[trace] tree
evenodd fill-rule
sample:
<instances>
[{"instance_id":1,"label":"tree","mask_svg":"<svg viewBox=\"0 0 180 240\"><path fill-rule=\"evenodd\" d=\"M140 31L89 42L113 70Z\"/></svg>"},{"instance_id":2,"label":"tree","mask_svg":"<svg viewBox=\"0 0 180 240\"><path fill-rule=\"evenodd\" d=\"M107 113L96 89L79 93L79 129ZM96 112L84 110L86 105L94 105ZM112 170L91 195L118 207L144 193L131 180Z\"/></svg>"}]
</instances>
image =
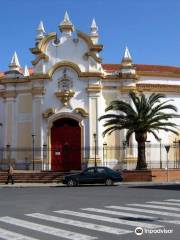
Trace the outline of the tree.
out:
<instances>
[{"instance_id":1,"label":"tree","mask_svg":"<svg viewBox=\"0 0 180 240\"><path fill-rule=\"evenodd\" d=\"M133 92L130 92L129 95L132 104L120 100L112 101L109 106L105 110L106 112L111 111L113 112L102 116L101 116L99 120L105 119L104 127L107 127L103 133L104 137L106 134L110 135L113 131L127 129L126 138L128 144L130 138L133 133L135 134L135 138L138 144L138 156L136 169L138 170L147 168L146 158L145 153L145 143L147 139L147 134L150 133L154 135L155 139L160 140L157 134L159 130L168 131L178 135L178 125L173 122L168 121L171 119L180 118L180 115L176 114L177 108L169 102L174 100L167 100L163 102L159 101L163 98L165 98L165 94L159 94L153 93L147 98L143 93L139 94L139 95Z\"/></svg>"}]
</instances>

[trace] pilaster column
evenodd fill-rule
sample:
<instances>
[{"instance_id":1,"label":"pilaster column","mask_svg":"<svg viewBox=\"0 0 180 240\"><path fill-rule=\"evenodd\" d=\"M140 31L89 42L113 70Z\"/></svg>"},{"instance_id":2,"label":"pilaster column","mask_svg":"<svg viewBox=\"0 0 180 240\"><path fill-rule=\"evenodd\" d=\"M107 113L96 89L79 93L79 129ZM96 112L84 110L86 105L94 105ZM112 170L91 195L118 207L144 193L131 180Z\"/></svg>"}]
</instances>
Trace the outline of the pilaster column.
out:
<instances>
[{"instance_id":1,"label":"pilaster column","mask_svg":"<svg viewBox=\"0 0 180 240\"><path fill-rule=\"evenodd\" d=\"M15 102L16 95L15 91L12 90L8 90L4 95L4 124L3 128L4 134L3 132L4 138L2 141L2 145L5 149L7 145L10 145L12 148L16 148L16 143L17 127L16 108L16 100ZM16 151L13 151L11 155L11 159L16 160ZM9 161L11 160L7 158L7 153L5 150L4 155L4 159L8 159L6 160Z\"/></svg>"},{"instance_id":2,"label":"pilaster column","mask_svg":"<svg viewBox=\"0 0 180 240\"><path fill-rule=\"evenodd\" d=\"M43 108L42 110L43 102L43 92L39 91L36 90L37 89L32 89L34 90L32 93L33 94L32 101L32 135L35 135L33 136L32 137L32 144L33 142L33 137L34 139L34 153L35 169L40 169L42 168L43 152L43 143L44 145L43 138L43 120L42 116Z\"/></svg>"},{"instance_id":3,"label":"pilaster column","mask_svg":"<svg viewBox=\"0 0 180 240\"><path fill-rule=\"evenodd\" d=\"M13 146L11 147L16 147L16 124L17 126L16 112L15 95L14 95L10 97L5 97L5 106L4 111L5 109L4 127L4 146L9 145Z\"/></svg>"},{"instance_id":4,"label":"pilaster column","mask_svg":"<svg viewBox=\"0 0 180 240\"><path fill-rule=\"evenodd\" d=\"M95 157L95 143L94 134L96 134L96 151L97 165L102 164L99 161L102 156L100 149L102 146L102 134L101 130L100 123L98 120L98 119L101 115L101 110L102 106L101 99L101 86L99 85L90 85L87 89L89 100L89 117L90 115L89 122L89 146L90 144L89 158L93 160L92 161L91 165L93 164Z\"/></svg>"}]
</instances>

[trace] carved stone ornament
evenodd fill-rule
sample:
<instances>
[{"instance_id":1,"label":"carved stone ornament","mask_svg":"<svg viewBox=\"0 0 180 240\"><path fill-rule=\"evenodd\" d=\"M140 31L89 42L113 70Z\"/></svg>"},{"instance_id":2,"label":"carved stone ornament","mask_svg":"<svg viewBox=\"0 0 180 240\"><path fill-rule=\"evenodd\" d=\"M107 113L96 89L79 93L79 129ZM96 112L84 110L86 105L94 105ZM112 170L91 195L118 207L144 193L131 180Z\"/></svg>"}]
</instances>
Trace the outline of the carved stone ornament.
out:
<instances>
[{"instance_id":1,"label":"carved stone ornament","mask_svg":"<svg viewBox=\"0 0 180 240\"><path fill-rule=\"evenodd\" d=\"M48 108L43 114L44 119L45 118L48 118L55 113L55 109L53 108Z\"/></svg>"},{"instance_id":2,"label":"carved stone ornament","mask_svg":"<svg viewBox=\"0 0 180 240\"><path fill-rule=\"evenodd\" d=\"M88 111L87 113L83 108L76 108L73 110L77 113L81 114L82 117L88 117L89 113L88 115Z\"/></svg>"},{"instance_id":3,"label":"carved stone ornament","mask_svg":"<svg viewBox=\"0 0 180 240\"><path fill-rule=\"evenodd\" d=\"M73 86L71 78L68 76L67 75L67 70L65 67L63 70L63 75L58 82L58 90L59 91L55 92L56 97L60 98L60 99L64 106L68 106L69 104L69 100L73 97L75 93L72 89Z\"/></svg>"},{"instance_id":4,"label":"carved stone ornament","mask_svg":"<svg viewBox=\"0 0 180 240\"><path fill-rule=\"evenodd\" d=\"M69 105L69 101L74 95L76 93L70 90L64 90L66 91L61 91L55 92L55 94L59 99L60 97L60 99L64 106L68 106Z\"/></svg>"}]
</instances>

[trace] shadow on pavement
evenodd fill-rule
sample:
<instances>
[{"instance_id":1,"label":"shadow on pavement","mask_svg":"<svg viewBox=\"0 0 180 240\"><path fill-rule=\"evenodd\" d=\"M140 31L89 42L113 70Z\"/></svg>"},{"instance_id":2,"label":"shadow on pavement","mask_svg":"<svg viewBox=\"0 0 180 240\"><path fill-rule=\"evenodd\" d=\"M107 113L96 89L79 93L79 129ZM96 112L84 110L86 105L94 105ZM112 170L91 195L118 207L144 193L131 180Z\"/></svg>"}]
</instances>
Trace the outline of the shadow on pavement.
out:
<instances>
[{"instance_id":1,"label":"shadow on pavement","mask_svg":"<svg viewBox=\"0 0 180 240\"><path fill-rule=\"evenodd\" d=\"M180 191L180 184L170 184L164 185L158 184L160 185L149 185L151 186L147 185L149 186L144 185L138 186L129 186L129 188L135 188L146 189L165 190L169 190Z\"/></svg>"},{"instance_id":2,"label":"shadow on pavement","mask_svg":"<svg viewBox=\"0 0 180 240\"><path fill-rule=\"evenodd\" d=\"M146 218L148 219L143 218L129 217L122 217L118 218L121 219L131 221L138 221L142 222L140 221L145 222L154 222L158 220L163 220L160 218L150 219Z\"/></svg>"},{"instance_id":3,"label":"shadow on pavement","mask_svg":"<svg viewBox=\"0 0 180 240\"><path fill-rule=\"evenodd\" d=\"M70 187L66 185L57 186L59 185L55 186L50 186L53 187L60 187L71 188L86 187L100 187L111 188L119 186L117 185L108 186L101 184L82 184L81 186L81 184L77 186L72 186Z\"/></svg>"}]
</instances>

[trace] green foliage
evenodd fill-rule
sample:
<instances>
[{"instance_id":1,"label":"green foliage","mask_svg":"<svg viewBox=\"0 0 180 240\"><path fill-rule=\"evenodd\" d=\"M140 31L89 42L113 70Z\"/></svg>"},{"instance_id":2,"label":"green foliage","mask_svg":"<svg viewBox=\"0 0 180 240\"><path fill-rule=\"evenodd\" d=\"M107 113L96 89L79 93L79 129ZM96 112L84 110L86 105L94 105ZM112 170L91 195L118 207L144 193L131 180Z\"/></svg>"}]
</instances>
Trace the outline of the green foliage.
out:
<instances>
[{"instance_id":1,"label":"green foliage","mask_svg":"<svg viewBox=\"0 0 180 240\"><path fill-rule=\"evenodd\" d=\"M165 94L159 94L153 93L147 98L143 93L139 95L133 92L130 92L129 95L132 104L127 103L119 100L113 101L110 104L105 110L106 112L111 111L112 113L101 116L99 120L106 120L104 124L106 128L103 135L110 134L114 131L118 130L127 129L128 130L126 136L126 141L129 142L129 139L133 133L137 134L152 133L157 140L159 140L158 134L157 130L163 130L171 132L178 135L178 128L177 124L169 121L171 119L180 118L180 115L176 114L177 108L173 105L169 103L174 100L169 100L162 102L159 101L163 98L165 98Z\"/></svg>"},{"instance_id":2,"label":"green foliage","mask_svg":"<svg viewBox=\"0 0 180 240\"><path fill-rule=\"evenodd\" d=\"M112 101L109 106L105 110L106 112L111 111L111 113L101 116L99 120L105 120L104 127L107 127L103 133L104 135L113 133L113 131L127 129L126 138L127 144L130 138L133 133L135 134L135 138L138 143L138 159L136 169L145 169L147 168L145 152L145 142L147 138L147 133L153 134L156 139L160 140L158 136L158 131L161 130L168 131L178 135L178 125L173 122L170 122L170 119L180 118L180 115L176 114L177 108L173 105L169 103L174 100L169 100L162 102L159 101L163 98L165 98L165 94L159 94L153 93L147 98L143 93L139 95L133 92L129 92L129 98L132 104L127 103L123 101Z\"/></svg>"}]
</instances>

